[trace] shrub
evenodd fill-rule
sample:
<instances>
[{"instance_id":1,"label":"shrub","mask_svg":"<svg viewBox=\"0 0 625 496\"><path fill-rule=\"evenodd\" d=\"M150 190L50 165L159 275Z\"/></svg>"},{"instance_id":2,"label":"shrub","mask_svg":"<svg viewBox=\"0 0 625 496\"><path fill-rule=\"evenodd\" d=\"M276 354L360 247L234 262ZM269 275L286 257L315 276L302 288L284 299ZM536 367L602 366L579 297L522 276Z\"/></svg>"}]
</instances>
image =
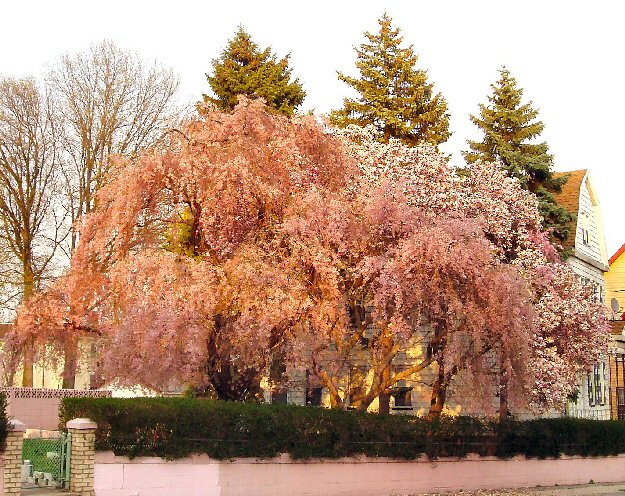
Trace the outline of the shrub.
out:
<instances>
[{"instance_id":1,"label":"shrub","mask_svg":"<svg viewBox=\"0 0 625 496\"><path fill-rule=\"evenodd\" d=\"M65 398L61 407L61 425L72 418L87 417L97 422L96 450L110 450L119 455L135 456L157 456L170 459L205 453L213 458L224 459L245 457L268 458L287 452L295 459L318 458L333 458L358 455L412 459L425 455L434 458L445 456L464 456L470 452L507 458L516 455L543 458L564 454L589 456L625 453L625 421L596 421L565 418L491 423L468 417L445 417L435 421L409 416L389 416L277 404L273 405L228 402L191 398Z\"/></svg>"},{"instance_id":2,"label":"shrub","mask_svg":"<svg viewBox=\"0 0 625 496\"><path fill-rule=\"evenodd\" d=\"M0 393L0 446L3 446L7 437L9 428L9 421L7 413L7 398L4 393Z\"/></svg>"}]
</instances>

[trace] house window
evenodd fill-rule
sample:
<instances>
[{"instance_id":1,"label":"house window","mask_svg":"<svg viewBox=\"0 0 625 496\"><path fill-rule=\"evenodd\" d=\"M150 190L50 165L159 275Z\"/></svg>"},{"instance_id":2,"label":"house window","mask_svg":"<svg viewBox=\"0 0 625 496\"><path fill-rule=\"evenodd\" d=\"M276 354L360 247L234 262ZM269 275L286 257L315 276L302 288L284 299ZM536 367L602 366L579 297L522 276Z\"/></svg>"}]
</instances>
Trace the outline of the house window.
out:
<instances>
[{"instance_id":1,"label":"house window","mask_svg":"<svg viewBox=\"0 0 625 496\"><path fill-rule=\"evenodd\" d=\"M322 397L323 387L308 387L306 390L306 405L311 406L322 406Z\"/></svg>"},{"instance_id":2,"label":"house window","mask_svg":"<svg viewBox=\"0 0 625 496\"><path fill-rule=\"evenodd\" d=\"M604 301L604 294L602 285L599 285L599 300L602 304Z\"/></svg>"},{"instance_id":3,"label":"house window","mask_svg":"<svg viewBox=\"0 0 625 496\"><path fill-rule=\"evenodd\" d=\"M594 399L593 384L593 380L590 373L587 373L587 388L588 400L589 406L594 406Z\"/></svg>"},{"instance_id":4,"label":"house window","mask_svg":"<svg viewBox=\"0 0 625 496\"><path fill-rule=\"evenodd\" d=\"M582 230L582 241L584 245L589 245L589 217L587 213L582 214L581 232Z\"/></svg>"},{"instance_id":5,"label":"house window","mask_svg":"<svg viewBox=\"0 0 625 496\"><path fill-rule=\"evenodd\" d=\"M609 393L608 389L609 389L608 367L605 361L603 363L602 361L603 379L603 404L607 404L609 400Z\"/></svg>"},{"instance_id":6,"label":"house window","mask_svg":"<svg viewBox=\"0 0 625 496\"><path fill-rule=\"evenodd\" d=\"M604 403L602 381L601 382L600 366L598 362L593 368L594 382L595 404L598 405L603 405Z\"/></svg>"},{"instance_id":7,"label":"house window","mask_svg":"<svg viewBox=\"0 0 625 496\"><path fill-rule=\"evenodd\" d=\"M287 402L287 388L278 388L280 389L276 389L272 390L271 395L271 402L272 404L277 403L281 403L286 404Z\"/></svg>"},{"instance_id":8,"label":"house window","mask_svg":"<svg viewBox=\"0 0 625 496\"><path fill-rule=\"evenodd\" d=\"M411 392L413 388L402 388L402 390L394 394L394 409L412 409Z\"/></svg>"}]
</instances>

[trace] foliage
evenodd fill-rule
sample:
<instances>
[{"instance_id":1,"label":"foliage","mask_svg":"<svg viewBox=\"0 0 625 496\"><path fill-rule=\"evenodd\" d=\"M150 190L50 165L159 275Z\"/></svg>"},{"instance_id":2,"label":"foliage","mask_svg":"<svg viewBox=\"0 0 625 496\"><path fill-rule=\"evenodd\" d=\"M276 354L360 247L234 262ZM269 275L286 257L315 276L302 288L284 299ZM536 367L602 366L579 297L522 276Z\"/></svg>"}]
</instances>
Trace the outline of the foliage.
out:
<instances>
[{"instance_id":1,"label":"foliage","mask_svg":"<svg viewBox=\"0 0 625 496\"><path fill-rule=\"evenodd\" d=\"M510 457L518 455L540 458L557 457L561 455L576 456L610 456L625 453L625 422L620 420L601 421L588 419L558 418L548 419L544 418L527 421L508 421L497 425L496 430L498 440L496 454L501 457Z\"/></svg>"},{"instance_id":2,"label":"foliage","mask_svg":"<svg viewBox=\"0 0 625 496\"><path fill-rule=\"evenodd\" d=\"M207 78L215 97L204 95L204 103L213 103L223 110L232 111L238 103L240 95L245 95L250 98L258 97L263 98L267 105L286 115L291 115L294 111L303 101L306 94L298 79L291 81L291 74L292 70L289 66L289 54L279 61L269 47L262 51L243 27L239 27L233 39L229 41L220 58L212 60L213 72L212 76L207 74Z\"/></svg>"},{"instance_id":3,"label":"foliage","mask_svg":"<svg viewBox=\"0 0 625 496\"><path fill-rule=\"evenodd\" d=\"M40 90L33 79L0 78L0 249L6 250L3 255L8 263L0 269L0 284L7 293L0 294L0 306L7 304L15 308L20 301L28 299L48 276L52 274L56 254L68 231L64 216L59 204L59 175L60 151L58 141L58 122L53 115L49 96ZM24 361L22 385L33 387L33 352L32 343L26 343L23 349Z\"/></svg>"},{"instance_id":4,"label":"foliage","mask_svg":"<svg viewBox=\"0 0 625 496\"><path fill-rule=\"evenodd\" d=\"M267 110L263 103L244 100L232 115L214 111L203 120L191 122L182 132L172 133L170 144L145 155L137 162L122 160L117 163L120 172L98 195L100 208L86 218L81 233L81 245L73 257L71 273L32 303L33 312L23 313L18 325L28 334L37 333L62 340L68 328L102 333L101 362L105 377L159 388L182 382L209 383L221 398L242 399L257 394L259 376L273 350L283 343L282 331L298 313L300 304L296 294L302 287L286 273L279 244L279 225L291 206L309 189L336 190L344 187L348 169L336 142L322 131L315 119L307 116L294 122ZM172 245L172 240L185 245L183 249Z\"/></svg>"},{"instance_id":5,"label":"foliage","mask_svg":"<svg viewBox=\"0 0 625 496\"><path fill-rule=\"evenodd\" d=\"M394 137L411 146L426 142L436 145L446 141L450 137L447 103L440 93L434 93L432 83L428 83L426 71L415 68L417 57L411 46L401 47L403 39L399 29L393 29L391 18L385 13L378 21L380 28L379 34L365 33L367 40L356 49L357 55L356 65L360 74L359 78L348 76L339 71L339 79L355 89L361 95L356 99L344 98L344 108L332 112L331 119L334 124L344 127L350 124L364 125L374 125L377 139L385 142Z\"/></svg>"},{"instance_id":6,"label":"foliage","mask_svg":"<svg viewBox=\"0 0 625 496\"><path fill-rule=\"evenodd\" d=\"M106 40L91 46L87 52L63 55L47 74L47 87L54 101L53 110L58 126L58 142L63 150L60 166L63 188L63 205L70 222L71 233L65 256L71 257L77 245L81 216L93 210L97 204L96 195L109 176L114 162L111 157L119 154L134 157L163 137L164 132L178 121L177 111L174 101L179 81L173 72L156 64L147 68L138 55L123 50ZM72 332L71 325L65 334L63 369L63 388L74 388L78 360L77 337L80 331Z\"/></svg>"},{"instance_id":7,"label":"foliage","mask_svg":"<svg viewBox=\"0 0 625 496\"><path fill-rule=\"evenodd\" d=\"M424 454L432 458L447 456L461 457L471 453L507 458L518 455L541 458L565 455L604 456L625 453L625 422L584 420L565 418L496 423L467 417L442 417L433 421L421 417L359 413L289 405L265 405L182 398L142 398L130 399L96 398L66 398L61 405L60 426L75 417L88 417L97 423L96 450L108 450L131 457L156 456L171 459L184 457L194 453L204 453L219 460L240 457L270 458L286 452L296 459L319 458L335 458L360 455L412 459Z\"/></svg>"},{"instance_id":8,"label":"foliage","mask_svg":"<svg viewBox=\"0 0 625 496\"><path fill-rule=\"evenodd\" d=\"M475 163L465 178L458 178L431 146L410 147L395 139L379 144L374 130L351 126L342 130L326 130L312 116L288 119L268 109L260 102L243 99L232 114L214 111L171 135L171 141L134 161L118 161L118 174L99 192L99 207L85 219L80 244L67 277L22 309L9 348L32 336L52 347L67 327L100 333L101 371L106 378L162 389L176 383L206 385L222 399L243 399L258 396L260 376L270 377L270 368L283 356L290 368L300 369L329 390L333 407L365 410L400 381L428 369L435 375L433 415L440 414L450 383L459 399L476 402L478 410L489 410L493 387L514 407L558 408L577 386L576 375L589 367L608 348L604 309L563 263L541 229L536 199L496 164ZM363 368L347 388L346 375L356 361ZM400 364L399 353L410 350L411 358Z\"/></svg>"},{"instance_id":9,"label":"foliage","mask_svg":"<svg viewBox=\"0 0 625 496\"><path fill-rule=\"evenodd\" d=\"M574 217L566 208L556 203L553 192L558 192L567 179L563 177L557 179L553 177L553 156L549 154L547 143L535 143L545 127L541 121L537 121L538 111L532 107L532 102L521 104L523 90L517 87L516 80L504 66L500 71L501 78L491 86L493 93L488 99L488 105L480 104L480 116L471 116L472 121L485 135L481 142L469 141L471 151L465 153L465 157L470 164L478 160L489 162L496 161L501 162L510 175L519 179L522 186L535 194L539 201L539 207L545 229L551 229L555 241L565 241L570 234L568 224Z\"/></svg>"},{"instance_id":10,"label":"foliage","mask_svg":"<svg viewBox=\"0 0 625 496\"><path fill-rule=\"evenodd\" d=\"M0 446L4 445L6 439L9 431L9 419L7 413L7 408L8 404L6 395L4 393L0 393Z\"/></svg>"},{"instance_id":11,"label":"foliage","mask_svg":"<svg viewBox=\"0 0 625 496\"><path fill-rule=\"evenodd\" d=\"M105 182L113 164L111 157L115 155L136 156L159 140L167 129L177 123L177 111L174 102L179 83L176 75L170 70L155 64L147 68L138 55L121 49L111 42L106 40L91 46L87 52L63 55L47 75L47 86L54 99L54 107L62 132L59 138L65 151L63 172L72 224L77 223L80 216L93 210L96 205L96 193ZM77 231L72 238L71 250L75 250Z\"/></svg>"}]
</instances>

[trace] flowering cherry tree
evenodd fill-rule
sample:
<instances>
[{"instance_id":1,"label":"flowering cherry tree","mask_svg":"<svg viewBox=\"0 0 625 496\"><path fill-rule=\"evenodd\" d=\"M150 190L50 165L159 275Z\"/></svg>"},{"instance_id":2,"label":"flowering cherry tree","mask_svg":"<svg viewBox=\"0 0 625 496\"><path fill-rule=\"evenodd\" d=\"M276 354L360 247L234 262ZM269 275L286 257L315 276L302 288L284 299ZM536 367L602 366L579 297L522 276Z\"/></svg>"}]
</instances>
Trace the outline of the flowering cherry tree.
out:
<instances>
[{"instance_id":1,"label":"flowering cherry tree","mask_svg":"<svg viewBox=\"0 0 625 496\"><path fill-rule=\"evenodd\" d=\"M489 402L489 387L495 387L507 412L508 404L546 408L560 404L575 387L576 376L607 348L603 311L558 257L542 231L535 199L493 164L475 164L467 177L458 177L432 148L408 148L397 141L378 144L366 129L327 130L312 117L286 118L244 98L231 114L207 108L204 117L173 131L168 144L144 154L134 162L118 157L107 185L98 194L98 208L82 221L79 246L67 275L23 306L7 349L16 348L28 338L52 345L91 333L98 336L101 377L160 388L176 383L205 385L223 399L244 399L258 395L260 381L280 359L306 371L328 389L333 407L365 410L379 397L381 407L397 382L427 369L434 374L431 415L441 413L449 385L459 397ZM345 389L345 374L355 362L362 373ZM416 349L409 363L396 367L399 353Z\"/></svg>"}]
</instances>

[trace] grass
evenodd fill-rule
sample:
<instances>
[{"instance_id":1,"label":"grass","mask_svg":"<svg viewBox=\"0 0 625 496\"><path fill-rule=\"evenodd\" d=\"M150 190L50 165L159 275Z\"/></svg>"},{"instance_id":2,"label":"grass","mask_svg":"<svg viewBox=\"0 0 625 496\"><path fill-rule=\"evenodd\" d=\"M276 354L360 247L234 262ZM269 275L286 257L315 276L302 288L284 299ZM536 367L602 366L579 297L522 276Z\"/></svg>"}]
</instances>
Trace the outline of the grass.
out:
<instances>
[{"instance_id":1,"label":"grass","mask_svg":"<svg viewBox=\"0 0 625 496\"><path fill-rule=\"evenodd\" d=\"M33 471L52 473L56 479L60 474L60 439L48 439L32 438L23 440L22 460L30 460L33 467ZM50 452L58 453L58 457L51 458L46 455Z\"/></svg>"}]
</instances>

